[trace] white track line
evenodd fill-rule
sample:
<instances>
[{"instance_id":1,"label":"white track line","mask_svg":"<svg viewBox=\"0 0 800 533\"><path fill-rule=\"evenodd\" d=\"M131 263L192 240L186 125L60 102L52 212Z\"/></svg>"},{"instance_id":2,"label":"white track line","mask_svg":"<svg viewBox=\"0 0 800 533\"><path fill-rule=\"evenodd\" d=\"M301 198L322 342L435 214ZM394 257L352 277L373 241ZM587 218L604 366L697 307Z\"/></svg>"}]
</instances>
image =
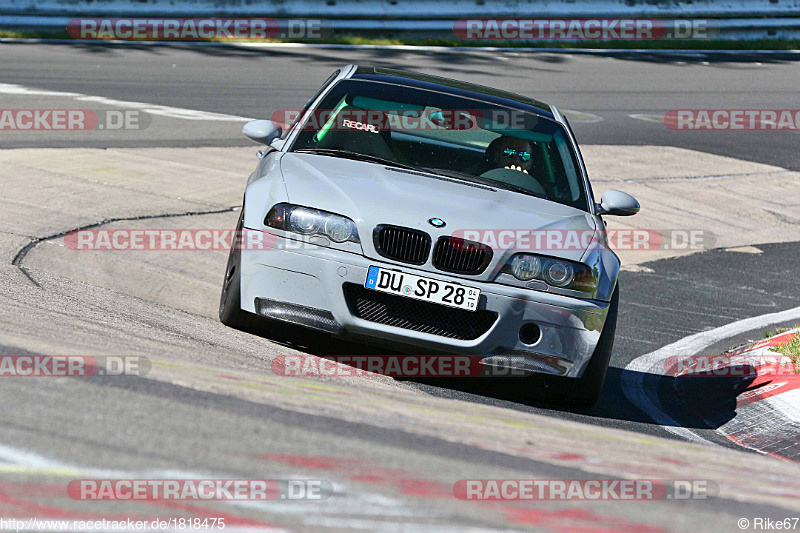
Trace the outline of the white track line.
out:
<instances>
[{"instance_id":1,"label":"white track line","mask_svg":"<svg viewBox=\"0 0 800 533\"><path fill-rule=\"evenodd\" d=\"M119 100L103 97L72 92L56 91L25 87L19 85L0 83L0 94L23 96L46 96L71 98L77 101L94 103L107 106L141 110L150 114L186 120L227 121L239 122L253 120L249 118L224 114L147 103Z\"/></svg>"},{"instance_id":2,"label":"white track line","mask_svg":"<svg viewBox=\"0 0 800 533\"><path fill-rule=\"evenodd\" d=\"M669 357L678 355L683 356L695 355L710 346L740 333L769 327L774 324L800 319L800 307L745 319L692 335L635 359L626 366L621 378L623 391L627 399L668 432L693 442L712 445L714 444L688 428L682 427L665 412L658 397L657 391L645 386L645 378L647 373L656 378L664 374L664 361Z\"/></svg>"}]
</instances>

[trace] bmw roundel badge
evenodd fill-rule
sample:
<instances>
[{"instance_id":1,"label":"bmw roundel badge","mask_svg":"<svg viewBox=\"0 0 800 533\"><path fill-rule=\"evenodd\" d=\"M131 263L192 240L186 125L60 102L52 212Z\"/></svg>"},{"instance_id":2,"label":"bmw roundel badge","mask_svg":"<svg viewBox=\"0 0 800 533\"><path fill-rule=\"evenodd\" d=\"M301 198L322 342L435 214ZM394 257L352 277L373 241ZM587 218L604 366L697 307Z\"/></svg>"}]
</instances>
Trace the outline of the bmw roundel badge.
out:
<instances>
[{"instance_id":1,"label":"bmw roundel badge","mask_svg":"<svg viewBox=\"0 0 800 533\"><path fill-rule=\"evenodd\" d=\"M433 226L437 228L441 228L445 226L446 225L445 221L439 218L430 218L428 222Z\"/></svg>"}]
</instances>

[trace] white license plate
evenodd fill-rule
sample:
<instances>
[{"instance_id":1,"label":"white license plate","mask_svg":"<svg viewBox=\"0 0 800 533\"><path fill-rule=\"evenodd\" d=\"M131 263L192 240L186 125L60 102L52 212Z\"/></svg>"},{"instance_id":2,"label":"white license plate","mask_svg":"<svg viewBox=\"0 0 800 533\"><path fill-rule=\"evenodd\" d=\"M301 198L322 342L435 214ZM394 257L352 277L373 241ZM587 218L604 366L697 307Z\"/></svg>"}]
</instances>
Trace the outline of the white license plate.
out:
<instances>
[{"instance_id":1,"label":"white license plate","mask_svg":"<svg viewBox=\"0 0 800 533\"><path fill-rule=\"evenodd\" d=\"M476 310L480 294L480 289L392 270L370 265L365 283L366 288L457 308L472 311Z\"/></svg>"}]
</instances>

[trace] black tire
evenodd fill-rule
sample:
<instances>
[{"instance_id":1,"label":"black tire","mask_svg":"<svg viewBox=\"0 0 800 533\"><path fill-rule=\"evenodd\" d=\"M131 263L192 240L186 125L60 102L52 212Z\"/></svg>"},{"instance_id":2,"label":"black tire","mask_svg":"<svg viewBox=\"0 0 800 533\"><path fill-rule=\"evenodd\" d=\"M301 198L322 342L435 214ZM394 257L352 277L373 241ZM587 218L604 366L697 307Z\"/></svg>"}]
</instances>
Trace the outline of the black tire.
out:
<instances>
[{"instance_id":1,"label":"black tire","mask_svg":"<svg viewBox=\"0 0 800 533\"><path fill-rule=\"evenodd\" d=\"M241 309L241 291L240 282L241 250L236 247L236 237L243 228L243 210L238 221L227 263L220 299L219 310L219 319L225 325L235 329L244 330L252 328L260 324L259 317Z\"/></svg>"},{"instance_id":2,"label":"black tire","mask_svg":"<svg viewBox=\"0 0 800 533\"><path fill-rule=\"evenodd\" d=\"M583 409L587 409L593 406L598 400L604 384L613 349L617 321L619 298L619 284L617 284L611 300L606 320L599 340L588 365L581 378L570 378L551 376L543 376L541 387L534 394L543 401Z\"/></svg>"}]
</instances>

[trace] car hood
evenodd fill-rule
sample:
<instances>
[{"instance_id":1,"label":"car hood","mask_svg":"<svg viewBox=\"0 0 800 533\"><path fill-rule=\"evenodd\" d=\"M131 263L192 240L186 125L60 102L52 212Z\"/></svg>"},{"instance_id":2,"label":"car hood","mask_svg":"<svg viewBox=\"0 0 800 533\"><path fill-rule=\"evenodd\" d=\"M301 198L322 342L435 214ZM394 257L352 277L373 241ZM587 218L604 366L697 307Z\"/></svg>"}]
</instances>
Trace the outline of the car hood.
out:
<instances>
[{"instance_id":1,"label":"car hood","mask_svg":"<svg viewBox=\"0 0 800 533\"><path fill-rule=\"evenodd\" d=\"M419 229L430 234L434 241L441 235L480 236L477 240L498 249L491 241L501 235L501 231L553 230L555 234L573 230L579 232L594 232L596 228L594 217L584 211L531 196L445 177L441 177L378 164L313 154L286 153L281 159L281 170L290 202L347 216L356 222L366 256L378 258L371 239L373 228L380 223ZM538 251L544 255L579 261L587 247L573 245ZM446 227L436 228L428 222L433 217L446 221ZM495 257L511 255L520 248L513 246Z\"/></svg>"}]
</instances>

